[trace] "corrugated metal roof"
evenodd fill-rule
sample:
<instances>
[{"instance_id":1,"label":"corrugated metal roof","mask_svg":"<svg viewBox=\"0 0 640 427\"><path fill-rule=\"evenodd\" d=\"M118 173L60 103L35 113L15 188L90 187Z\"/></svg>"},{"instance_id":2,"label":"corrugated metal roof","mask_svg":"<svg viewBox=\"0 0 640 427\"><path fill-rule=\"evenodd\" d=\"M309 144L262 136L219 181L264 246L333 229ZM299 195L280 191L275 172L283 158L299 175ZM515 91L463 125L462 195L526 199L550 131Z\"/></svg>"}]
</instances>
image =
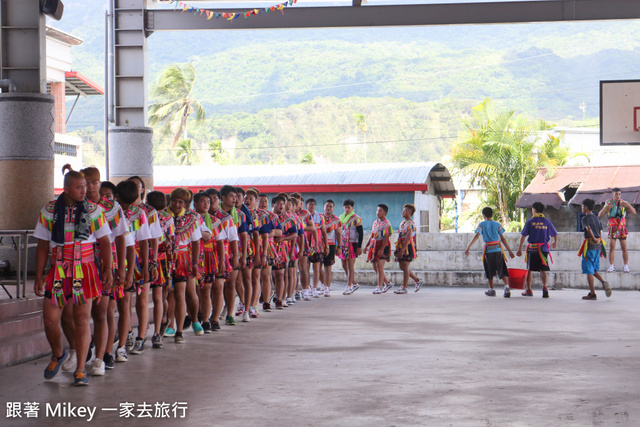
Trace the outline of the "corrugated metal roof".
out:
<instances>
[{"instance_id":1,"label":"corrugated metal roof","mask_svg":"<svg viewBox=\"0 0 640 427\"><path fill-rule=\"evenodd\" d=\"M595 199L596 204L600 204L610 198L612 188L619 187L622 191L622 198L632 204L640 204L640 165L633 165L629 166L597 166L563 167L557 168L553 177L547 177L547 168L540 168L537 175L526 189L515 207L530 208L534 202L539 201L547 206L551 206L557 209L565 203L579 205L587 198ZM569 186L578 189L570 200L565 200L565 191Z\"/></svg>"},{"instance_id":2,"label":"corrugated metal roof","mask_svg":"<svg viewBox=\"0 0 640 427\"><path fill-rule=\"evenodd\" d=\"M245 186L297 185L352 184L411 184L426 183L431 178L431 184L436 192L451 195L455 190L451 176L444 165L434 162L423 162L419 163L385 163L363 164L324 164L302 165L258 165L216 166L212 167L204 166L154 166L154 185L161 186L187 187L192 186L221 186L227 184Z\"/></svg>"}]
</instances>

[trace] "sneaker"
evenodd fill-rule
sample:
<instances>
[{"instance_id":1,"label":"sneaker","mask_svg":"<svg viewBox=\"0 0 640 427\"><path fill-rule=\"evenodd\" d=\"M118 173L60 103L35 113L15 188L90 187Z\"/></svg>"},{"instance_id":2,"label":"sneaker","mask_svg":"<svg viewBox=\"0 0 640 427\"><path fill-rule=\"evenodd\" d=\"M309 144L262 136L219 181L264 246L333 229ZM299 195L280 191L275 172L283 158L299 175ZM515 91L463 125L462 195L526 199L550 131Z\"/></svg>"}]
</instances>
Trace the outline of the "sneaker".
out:
<instances>
[{"instance_id":1,"label":"sneaker","mask_svg":"<svg viewBox=\"0 0 640 427\"><path fill-rule=\"evenodd\" d=\"M270 304L268 302L264 302L263 305L263 311L266 312L270 312L271 310Z\"/></svg>"},{"instance_id":2,"label":"sneaker","mask_svg":"<svg viewBox=\"0 0 640 427\"><path fill-rule=\"evenodd\" d=\"M295 299L298 300L299 300L303 297L302 296L300 291L297 291L295 295Z\"/></svg>"},{"instance_id":3,"label":"sneaker","mask_svg":"<svg viewBox=\"0 0 640 427\"><path fill-rule=\"evenodd\" d=\"M50 362L47 367L44 371L44 378L48 380L53 379L58 373L61 367L69 357L71 353L64 349L63 354L59 359L52 355Z\"/></svg>"},{"instance_id":4,"label":"sneaker","mask_svg":"<svg viewBox=\"0 0 640 427\"><path fill-rule=\"evenodd\" d=\"M74 385L77 386L88 386L89 382L85 371L76 371L74 375Z\"/></svg>"},{"instance_id":5,"label":"sneaker","mask_svg":"<svg viewBox=\"0 0 640 427\"><path fill-rule=\"evenodd\" d=\"M103 357L103 361L105 366L105 369L107 369L111 370L115 368L115 363L113 355L110 353L105 353Z\"/></svg>"},{"instance_id":6,"label":"sneaker","mask_svg":"<svg viewBox=\"0 0 640 427\"><path fill-rule=\"evenodd\" d=\"M204 330L199 322L193 322L192 325L191 325L195 335L198 336L200 336L204 334Z\"/></svg>"},{"instance_id":7,"label":"sneaker","mask_svg":"<svg viewBox=\"0 0 640 427\"><path fill-rule=\"evenodd\" d=\"M520 295L528 297L532 297L533 295L533 294L532 290L526 290Z\"/></svg>"},{"instance_id":8,"label":"sneaker","mask_svg":"<svg viewBox=\"0 0 640 427\"><path fill-rule=\"evenodd\" d=\"M395 291L393 292L396 294L405 294L407 293L407 289L403 287L401 287Z\"/></svg>"},{"instance_id":9,"label":"sneaker","mask_svg":"<svg viewBox=\"0 0 640 427\"><path fill-rule=\"evenodd\" d=\"M218 321L213 321L215 322L211 322L211 327L212 331L219 331L221 329L220 325Z\"/></svg>"},{"instance_id":10,"label":"sneaker","mask_svg":"<svg viewBox=\"0 0 640 427\"><path fill-rule=\"evenodd\" d=\"M511 295L510 290L507 286L506 288L505 286L504 291L503 297L506 298L510 298Z\"/></svg>"},{"instance_id":11,"label":"sneaker","mask_svg":"<svg viewBox=\"0 0 640 427\"><path fill-rule=\"evenodd\" d=\"M175 336L176 332L173 328L169 327L167 327L163 335L165 337L173 337Z\"/></svg>"},{"instance_id":12,"label":"sneaker","mask_svg":"<svg viewBox=\"0 0 640 427\"><path fill-rule=\"evenodd\" d=\"M152 335L152 348L156 348L157 349L162 348L163 344L161 336L159 333Z\"/></svg>"},{"instance_id":13,"label":"sneaker","mask_svg":"<svg viewBox=\"0 0 640 427\"><path fill-rule=\"evenodd\" d=\"M183 330L186 329L188 329L191 325L191 319L189 315L186 315L184 319L183 326Z\"/></svg>"},{"instance_id":14,"label":"sneaker","mask_svg":"<svg viewBox=\"0 0 640 427\"><path fill-rule=\"evenodd\" d=\"M239 303L237 308L236 311L235 316L241 316L245 310L245 308L243 304L241 303Z\"/></svg>"},{"instance_id":15,"label":"sneaker","mask_svg":"<svg viewBox=\"0 0 640 427\"><path fill-rule=\"evenodd\" d=\"M351 293L352 294L360 288L360 285L356 283L353 286L352 284Z\"/></svg>"},{"instance_id":16,"label":"sneaker","mask_svg":"<svg viewBox=\"0 0 640 427\"><path fill-rule=\"evenodd\" d=\"M609 268L608 267L607 272L615 272L615 267L612 263Z\"/></svg>"},{"instance_id":17,"label":"sneaker","mask_svg":"<svg viewBox=\"0 0 640 427\"><path fill-rule=\"evenodd\" d=\"M322 283L320 283L320 285L318 289L317 288L317 292L319 296L323 296L325 292L325 285Z\"/></svg>"},{"instance_id":18,"label":"sneaker","mask_svg":"<svg viewBox=\"0 0 640 427\"><path fill-rule=\"evenodd\" d=\"M624 265L623 268L623 272L628 273L630 272L628 265Z\"/></svg>"},{"instance_id":19,"label":"sneaker","mask_svg":"<svg viewBox=\"0 0 640 427\"><path fill-rule=\"evenodd\" d=\"M605 291L606 296L609 297L610 297L612 293L611 288L608 282L606 281L603 282L603 287Z\"/></svg>"},{"instance_id":20,"label":"sneaker","mask_svg":"<svg viewBox=\"0 0 640 427\"><path fill-rule=\"evenodd\" d=\"M94 376L104 376L105 374L105 363L101 360L97 358L93 360L92 365L92 370L91 375Z\"/></svg>"},{"instance_id":21,"label":"sneaker","mask_svg":"<svg viewBox=\"0 0 640 427\"><path fill-rule=\"evenodd\" d=\"M293 304L292 301L292 299L288 297L285 300L286 304L289 305Z\"/></svg>"},{"instance_id":22,"label":"sneaker","mask_svg":"<svg viewBox=\"0 0 640 427\"><path fill-rule=\"evenodd\" d=\"M416 284L415 282L415 287L414 292L418 292L424 284L424 282L421 278Z\"/></svg>"},{"instance_id":23,"label":"sneaker","mask_svg":"<svg viewBox=\"0 0 640 427\"><path fill-rule=\"evenodd\" d=\"M209 321L205 321L201 323L201 325L203 329L205 334L209 334L212 332L211 328L211 324Z\"/></svg>"},{"instance_id":24,"label":"sneaker","mask_svg":"<svg viewBox=\"0 0 640 427\"><path fill-rule=\"evenodd\" d=\"M174 336L174 343L179 344L184 344L185 342L182 332L176 332Z\"/></svg>"},{"instance_id":25,"label":"sneaker","mask_svg":"<svg viewBox=\"0 0 640 427\"><path fill-rule=\"evenodd\" d=\"M310 297L309 292L308 290L304 290L302 294L302 296L303 300L308 301L312 300L311 299L311 295Z\"/></svg>"},{"instance_id":26,"label":"sneaker","mask_svg":"<svg viewBox=\"0 0 640 427\"><path fill-rule=\"evenodd\" d=\"M284 301L280 300L281 303L283 308L287 308L288 306L289 305L285 302L287 301Z\"/></svg>"},{"instance_id":27,"label":"sneaker","mask_svg":"<svg viewBox=\"0 0 640 427\"><path fill-rule=\"evenodd\" d=\"M249 312L248 311L244 311L242 315L242 322L249 322L250 320Z\"/></svg>"},{"instance_id":28,"label":"sneaker","mask_svg":"<svg viewBox=\"0 0 640 427\"><path fill-rule=\"evenodd\" d=\"M227 325L232 326L236 325L236 322L233 316L229 315L227 315L225 319L226 326Z\"/></svg>"},{"instance_id":29,"label":"sneaker","mask_svg":"<svg viewBox=\"0 0 640 427\"><path fill-rule=\"evenodd\" d=\"M68 352L68 356L61 366L63 372L73 372L76 370L77 366L76 350L74 349L69 349Z\"/></svg>"},{"instance_id":30,"label":"sneaker","mask_svg":"<svg viewBox=\"0 0 640 427\"><path fill-rule=\"evenodd\" d=\"M227 311L228 311L226 306L224 306L222 311L219 316L218 320L223 320L227 315Z\"/></svg>"},{"instance_id":31,"label":"sneaker","mask_svg":"<svg viewBox=\"0 0 640 427\"><path fill-rule=\"evenodd\" d=\"M490 289L486 291L485 290L485 295L489 296L490 297L495 297L496 295L495 289Z\"/></svg>"},{"instance_id":32,"label":"sneaker","mask_svg":"<svg viewBox=\"0 0 640 427\"><path fill-rule=\"evenodd\" d=\"M283 308L283 306L282 301L278 300L277 300L275 304L277 310L282 310Z\"/></svg>"},{"instance_id":33,"label":"sneaker","mask_svg":"<svg viewBox=\"0 0 640 427\"><path fill-rule=\"evenodd\" d=\"M391 289L395 286L393 282L387 282L382 289L382 293L385 293Z\"/></svg>"},{"instance_id":34,"label":"sneaker","mask_svg":"<svg viewBox=\"0 0 640 427\"><path fill-rule=\"evenodd\" d=\"M119 347L116 351L116 362L127 362L128 358L127 352L125 347L123 346L124 347Z\"/></svg>"},{"instance_id":35,"label":"sneaker","mask_svg":"<svg viewBox=\"0 0 640 427\"><path fill-rule=\"evenodd\" d=\"M324 297L329 297L331 296L330 292L330 288L329 287L325 287L324 293Z\"/></svg>"},{"instance_id":36,"label":"sneaker","mask_svg":"<svg viewBox=\"0 0 640 427\"><path fill-rule=\"evenodd\" d=\"M249 313L249 317L252 318L257 318L258 316L257 308L255 307L251 307Z\"/></svg>"},{"instance_id":37,"label":"sneaker","mask_svg":"<svg viewBox=\"0 0 640 427\"><path fill-rule=\"evenodd\" d=\"M380 287L376 286L376 287L372 293L375 294L380 294L382 293L382 289L381 291Z\"/></svg>"},{"instance_id":38,"label":"sneaker","mask_svg":"<svg viewBox=\"0 0 640 427\"><path fill-rule=\"evenodd\" d=\"M582 300L597 300L597 295L595 294L590 293L585 296L582 297Z\"/></svg>"},{"instance_id":39,"label":"sneaker","mask_svg":"<svg viewBox=\"0 0 640 427\"><path fill-rule=\"evenodd\" d=\"M144 352L144 344L146 341L146 337L145 339L138 337L137 337L133 347L131 351L129 352L132 354L143 354Z\"/></svg>"},{"instance_id":40,"label":"sneaker","mask_svg":"<svg viewBox=\"0 0 640 427\"><path fill-rule=\"evenodd\" d=\"M127 351L130 351L133 347L135 342L133 332L131 331L129 331L127 337L125 347Z\"/></svg>"},{"instance_id":41,"label":"sneaker","mask_svg":"<svg viewBox=\"0 0 640 427\"><path fill-rule=\"evenodd\" d=\"M319 298L320 296L317 289L315 288L313 288L311 294L313 298Z\"/></svg>"},{"instance_id":42,"label":"sneaker","mask_svg":"<svg viewBox=\"0 0 640 427\"><path fill-rule=\"evenodd\" d=\"M347 285L346 284L344 291L343 290L343 295L350 295L352 292L351 286Z\"/></svg>"},{"instance_id":43,"label":"sneaker","mask_svg":"<svg viewBox=\"0 0 640 427\"><path fill-rule=\"evenodd\" d=\"M549 298L549 293L547 288L545 287L543 287L542 292L542 297L545 298Z\"/></svg>"},{"instance_id":44,"label":"sneaker","mask_svg":"<svg viewBox=\"0 0 640 427\"><path fill-rule=\"evenodd\" d=\"M294 305L297 301L295 300L295 296L288 299L290 300L286 302L289 304L290 305Z\"/></svg>"}]
</instances>

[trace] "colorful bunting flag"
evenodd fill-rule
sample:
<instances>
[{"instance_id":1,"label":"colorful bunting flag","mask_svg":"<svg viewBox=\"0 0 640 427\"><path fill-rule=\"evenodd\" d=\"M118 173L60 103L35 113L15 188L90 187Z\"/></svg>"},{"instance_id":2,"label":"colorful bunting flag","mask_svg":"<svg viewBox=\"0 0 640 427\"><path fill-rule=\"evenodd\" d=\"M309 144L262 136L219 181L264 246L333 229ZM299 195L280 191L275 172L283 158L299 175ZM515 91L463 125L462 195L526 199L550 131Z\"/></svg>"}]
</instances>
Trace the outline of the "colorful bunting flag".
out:
<instances>
[{"instance_id":1,"label":"colorful bunting flag","mask_svg":"<svg viewBox=\"0 0 640 427\"><path fill-rule=\"evenodd\" d=\"M276 4L265 8L249 10L245 12L235 13L230 13L198 8L178 0L171 0L170 4L175 4L174 9L181 8L183 12L193 12L194 15L198 14L205 17L208 21L214 17L217 19L221 18L232 21L241 17L242 16L246 19L253 15L257 16L263 13L263 12L268 14L271 11L279 10L284 15L284 8L291 6L297 2L297 0L286 0L282 3Z\"/></svg>"}]
</instances>

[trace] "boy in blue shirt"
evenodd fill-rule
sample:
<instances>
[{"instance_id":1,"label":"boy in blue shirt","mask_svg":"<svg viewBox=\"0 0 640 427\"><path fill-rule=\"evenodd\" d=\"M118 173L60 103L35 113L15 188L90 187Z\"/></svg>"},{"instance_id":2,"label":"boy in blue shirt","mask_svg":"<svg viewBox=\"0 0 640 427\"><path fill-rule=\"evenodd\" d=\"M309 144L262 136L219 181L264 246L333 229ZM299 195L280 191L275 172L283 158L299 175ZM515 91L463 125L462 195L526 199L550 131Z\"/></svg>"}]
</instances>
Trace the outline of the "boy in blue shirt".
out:
<instances>
[{"instance_id":1,"label":"boy in blue shirt","mask_svg":"<svg viewBox=\"0 0 640 427\"><path fill-rule=\"evenodd\" d=\"M604 249L604 243L601 238L602 226L599 218L592 213L595 203L593 199L585 199L582 203L582 211L585 215L581 220L582 229L584 230L584 241L578 253L582 260L582 273L587 275L587 279L590 291L588 295L581 298L584 300L597 300L594 285L594 278L599 280L602 284L607 297L611 297L611 289L607 281L605 281L599 272L599 257L606 257L606 252Z\"/></svg>"},{"instance_id":2,"label":"boy in blue shirt","mask_svg":"<svg viewBox=\"0 0 640 427\"><path fill-rule=\"evenodd\" d=\"M522 245L528 236L528 244L526 250L527 273L526 286L526 290L521 295L531 297L533 296L531 287L532 275L532 271L539 271L543 286L542 290L543 294L543 298L549 298L547 286L547 273L550 269L548 263L553 261L550 256L550 247L555 249L557 241L557 232L550 220L544 217L543 213L544 209L544 205L540 202L535 202L532 207L533 213L533 217L526 222L522 231L517 256L522 256ZM553 241L550 246L548 242L552 236Z\"/></svg>"},{"instance_id":3,"label":"boy in blue shirt","mask_svg":"<svg viewBox=\"0 0 640 427\"><path fill-rule=\"evenodd\" d=\"M485 293L488 296L495 297L496 293L493 284L493 277L497 275L499 279L503 280L505 284L504 293L505 298L510 298L510 290L508 284L508 270L506 264L506 257L502 248L501 243L508 251L511 258L515 258L504 235L505 229L497 222L492 220L493 210L489 207L485 207L482 212L484 219L478 226L475 231L475 235L465 252L465 255L469 255L470 249L481 235L485 243L482 258L486 277L487 277L489 288Z\"/></svg>"}]
</instances>

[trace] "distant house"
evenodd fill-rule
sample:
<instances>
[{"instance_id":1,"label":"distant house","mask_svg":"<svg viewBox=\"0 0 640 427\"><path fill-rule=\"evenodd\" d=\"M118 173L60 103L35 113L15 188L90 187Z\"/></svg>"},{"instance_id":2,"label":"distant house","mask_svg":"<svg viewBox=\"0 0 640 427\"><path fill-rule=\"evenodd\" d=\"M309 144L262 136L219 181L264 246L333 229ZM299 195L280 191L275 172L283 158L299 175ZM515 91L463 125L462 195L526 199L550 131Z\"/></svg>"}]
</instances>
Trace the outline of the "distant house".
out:
<instances>
[{"instance_id":1,"label":"distant house","mask_svg":"<svg viewBox=\"0 0 640 427\"><path fill-rule=\"evenodd\" d=\"M640 165L626 165L624 166L586 166L560 167L550 171L546 168L540 168L536 176L516 203L516 207L530 209L534 202L539 201L545 205L545 214L554 224L558 231L579 231L579 220L581 216L581 202L587 198L595 199L597 212L611 196L611 189L617 187L622 190L622 199L640 209ZM630 215L627 219L629 231L640 231L640 215ZM603 222L605 229L607 223Z\"/></svg>"},{"instance_id":2,"label":"distant house","mask_svg":"<svg viewBox=\"0 0 640 427\"><path fill-rule=\"evenodd\" d=\"M154 166L154 189L167 193L176 187L185 187L194 192L212 187L218 189L223 185L228 184L245 188L254 187L271 197L280 192L300 192L304 199L315 198L320 212L325 200L330 198L335 201L336 207L335 211L338 215L343 212L342 204L345 199L354 199L355 211L363 218L365 230L374 222L377 204L383 203L389 206L388 217L395 228L400 223L402 206L407 203L415 204L417 210L414 219L421 232L440 232L441 199L455 197L456 193L449 171L442 163L425 162L421 163L325 164L299 165L251 165L206 167L196 166Z\"/></svg>"}]
</instances>

